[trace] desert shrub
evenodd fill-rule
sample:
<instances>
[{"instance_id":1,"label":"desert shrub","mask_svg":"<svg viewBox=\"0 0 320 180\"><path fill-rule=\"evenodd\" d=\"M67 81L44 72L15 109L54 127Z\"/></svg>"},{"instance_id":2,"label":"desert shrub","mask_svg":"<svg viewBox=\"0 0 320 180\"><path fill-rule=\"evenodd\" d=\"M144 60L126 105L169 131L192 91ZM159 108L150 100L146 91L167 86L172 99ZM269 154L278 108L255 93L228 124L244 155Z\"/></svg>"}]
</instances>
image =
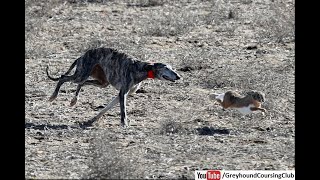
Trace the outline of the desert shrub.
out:
<instances>
[{"instance_id":1,"label":"desert shrub","mask_svg":"<svg viewBox=\"0 0 320 180\"><path fill-rule=\"evenodd\" d=\"M164 0L130 0L127 2L127 6L131 6L144 7L162 6L165 2Z\"/></svg>"},{"instance_id":2,"label":"desert shrub","mask_svg":"<svg viewBox=\"0 0 320 180\"><path fill-rule=\"evenodd\" d=\"M81 4L92 3L101 3L102 4L108 2L115 1L113 0L66 0L67 2L72 4L73 3Z\"/></svg>"},{"instance_id":3,"label":"desert shrub","mask_svg":"<svg viewBox=\"0 0 320 180\"><path fill-rule=\"evenodd\" d=\"M100 130L94 133L90 143L90 148L91 160L89 164L89 171L85 174L83 176L84 179L124 179L138 177L136 173L136 167L135 162L137 162L137 157L130 156L130 158L126 158L124 154L122 154L117 146L110 141L114 138L112 133L106 131ZM128 154L128 152L125 153Z\"/></svg>"},{"instance_id":4,"label":"desert shrub","mask_svg":"<svg viewBox=\"0 0 320 180\"><path fill-rule=\"evenodd\" d=\"M201 9L197 9L192 13L187 12L183 5L180 10L176 10L173 6L167 6L164 8L157 8L149 12L149 16L141 16L139 20L136 23L137 27L136 31L142 35L163 37L168 36L175 36L182 35L188 32L193 28L198 25L203 24L203 15L200 14Z\"/></svg>"},{"instance_id":5,"label":"desert shrub","mask_svg":"<svg viewBox=\"0 0 320 180\"><path fill-rule=\"evenodd\" d=\"M169 119L162 122L160 129L160 134L180 134L186 132L186 130L181 123L171 119Z\"/></svg>"},{"instance_id":6,"label":"desert shrub","mask_svg":"<svg viewBox=\"0 0 320 180\"><path fill-rule=\"evenodd\" d=\"M257 27L257 32L256 37L260 42L269 41L271 40L280 43L278 42L290 41L294 41L295 33L295 6L294 2L290 3L283 0L278 0L276 1L272 1L266 9L259 11L260 13L256 15L253 21L253 25Z\"/></svg>"},{"instance_id":7,"label":"desert shrub","mask_svg":"<svg viewBox=\"0 0 320 180\"><path fill-rule=\"evenodd\" d=\"M189 15L191 14L175 13L174 12L167 15L165 15L154 17L147 26L144 33L147 35L154 36L174 36L183 34L189 31L194 25L193 20L197 17L191 16Z\"/></svg>"},{"instance_id":8,"label":"desert shrub","mask_svg":"<svg viewBox=\"0 0 320 180\"><path fill-rule=\"evenodd\" d=\"M228 19L236 18L235 17L235 13L234 6L230 1L220 0L210 2L212 3L212 7L210 12L205 18L206 24L210 24L219 25Z\"/></svg>"},{"instance_id":9,"label":"desert shrub","mask_svg":"<svg viewBox=\"0 0 320 180\"><path fill-rule=\"evenodd\" d=\"M227 32L231 35L233 35L239 24L235 23L229 23L229 20L233 20L245 22L249 22L257 40L261 42L266 42L275 41L273 42L294 41L295 31L295 5L294 1L286 0L268 1L264 1L256 2L249 0L243 0L239 2L232 1L228 0L216 0L210 2L212 7L210 13L206 15L205 20L206 24L217 26L216 31ZM256 6L248 6L255 3L259 3L261 7L260 9L252 8ZM239 3L243 5L239 7Z\"/></svg>"}]
</instances>

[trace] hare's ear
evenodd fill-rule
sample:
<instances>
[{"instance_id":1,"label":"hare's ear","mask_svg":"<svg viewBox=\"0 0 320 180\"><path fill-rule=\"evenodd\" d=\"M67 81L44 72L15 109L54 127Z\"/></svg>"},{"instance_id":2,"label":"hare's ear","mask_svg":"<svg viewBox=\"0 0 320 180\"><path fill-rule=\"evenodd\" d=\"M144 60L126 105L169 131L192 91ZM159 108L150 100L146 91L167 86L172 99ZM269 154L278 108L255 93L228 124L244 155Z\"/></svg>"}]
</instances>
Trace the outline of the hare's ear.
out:
<instances>
[{"instance_id":1,"label":"hare's ear","mask_svg":"<svg viewBox=\"0 0 320 180\"><path fill-rule=\"evenodd\" d=\"M230 94L229 99L231 103L235 103L237 99L235 95L234 94Z\"/></svg>"},{"instance_id":2,"label":"hare's ear","mask_svg":"<svg viewBox=\"0 0 320 180\"><path fill-rule=\"evenodd\" d=\"M149 71L153 69L153 64L147 64L144 66L144 70Z\"/></svg>"}]
</instances>

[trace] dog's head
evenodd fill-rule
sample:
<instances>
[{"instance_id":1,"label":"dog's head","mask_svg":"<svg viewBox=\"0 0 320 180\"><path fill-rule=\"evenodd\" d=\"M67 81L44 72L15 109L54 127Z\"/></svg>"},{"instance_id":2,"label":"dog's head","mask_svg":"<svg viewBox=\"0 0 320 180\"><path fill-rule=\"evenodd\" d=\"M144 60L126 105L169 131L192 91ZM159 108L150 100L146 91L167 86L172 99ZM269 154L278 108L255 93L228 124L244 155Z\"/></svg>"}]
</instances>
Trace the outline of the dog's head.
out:
<instances>
[{"instance_id":1,"label":"dog's head","mask_svg":"<svg viewBox=\"0 0 320 180\"><path fill-rule=\"evenodd\" d=\"M149 64L146 66L146 70L148 71L152 70L153 74L154 72L154 77L161 80L166 80L170 81L175 82L175 80L179 80L181 78L179 74L173 70L171 66L166 64L160 63L155 63L153 64Z\"/></svg>"}]
</instances>

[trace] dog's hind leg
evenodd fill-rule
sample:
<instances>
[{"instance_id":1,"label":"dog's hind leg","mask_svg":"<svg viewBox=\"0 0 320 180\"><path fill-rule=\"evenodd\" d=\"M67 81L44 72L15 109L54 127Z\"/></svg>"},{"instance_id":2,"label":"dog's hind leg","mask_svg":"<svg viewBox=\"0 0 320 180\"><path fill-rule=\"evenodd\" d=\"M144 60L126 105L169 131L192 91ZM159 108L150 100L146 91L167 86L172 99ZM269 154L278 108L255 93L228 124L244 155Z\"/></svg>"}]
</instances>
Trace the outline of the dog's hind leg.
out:
<instances>
[{"instance_id":1,"label":"dog's hind leg","mask_svg":"<svg viewBox=\"0 0 320 180\"><path fill-rule=\"evenodd\" d=\"M75 95L71 101L70 106L72 106L76 104L79 94L80 90L81 90L82 86L87 85L92 85L103 88L108 86L109 83L104 83L103 85L100 81L96 80L86 80L84 83L78 84Z\"/></svg>"},{"instance_id":2,"label":"dog's hind leg","mask_svg":"<svg viewBox=\"0 0 320 180\"><path fill-rule=\"evenodd\" d=\"M55 100L57 96L60 88L62 84L66 82L73 81L75 80L75 75L70 76L62 75L59 80L59 82L58 82L56 87L53 93L49 99L50 102L54 100L54 98Z\"/></svg>"},{"instance_id":3,"label":"dog's hind leg","mask_svg":"<svg viewBox=\"0 0 320 180\"><path fill-rule=\"evenodd\" d=\"M82 84L78 84L75 95L71 101L70 106L74 106L76 104L79 94L80 91L82 86L84 85Z\"/></svg>"}]
</instances>

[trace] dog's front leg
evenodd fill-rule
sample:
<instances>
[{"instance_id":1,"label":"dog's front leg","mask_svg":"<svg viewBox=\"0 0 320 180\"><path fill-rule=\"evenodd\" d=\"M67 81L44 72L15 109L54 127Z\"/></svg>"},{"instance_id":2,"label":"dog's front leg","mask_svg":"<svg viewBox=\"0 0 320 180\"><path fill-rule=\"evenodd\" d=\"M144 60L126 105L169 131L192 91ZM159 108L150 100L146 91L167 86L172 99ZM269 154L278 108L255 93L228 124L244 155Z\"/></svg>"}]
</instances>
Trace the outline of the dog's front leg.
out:
<instances>
[{"instance_id":1,"label":"dog's front leg","mask_svg":"<svg viewBox=\"0 0 320 180\"><path fill-rule=\"evenodd\" d=\"M116 105L119 101L119 96L118 96L114 98L105 108L100 111L100 113L88 121L82 124L85 126L90 126L96 121L100 118L110 109Z\"/></svg>"},{"instance_id":2,"label":"dog's front leg","mask_svg":"<svg viewBox=\"0 0 320 180\"><path fill-rule=\"evenodd\" d=\"M127 120L126 111L126 100L128 92L129 91L124 88L123 87L120 91L119 96L120 105L121 121L121 125L124 127L129 126L129 124Z\"/></svg>"}]
</instances>

